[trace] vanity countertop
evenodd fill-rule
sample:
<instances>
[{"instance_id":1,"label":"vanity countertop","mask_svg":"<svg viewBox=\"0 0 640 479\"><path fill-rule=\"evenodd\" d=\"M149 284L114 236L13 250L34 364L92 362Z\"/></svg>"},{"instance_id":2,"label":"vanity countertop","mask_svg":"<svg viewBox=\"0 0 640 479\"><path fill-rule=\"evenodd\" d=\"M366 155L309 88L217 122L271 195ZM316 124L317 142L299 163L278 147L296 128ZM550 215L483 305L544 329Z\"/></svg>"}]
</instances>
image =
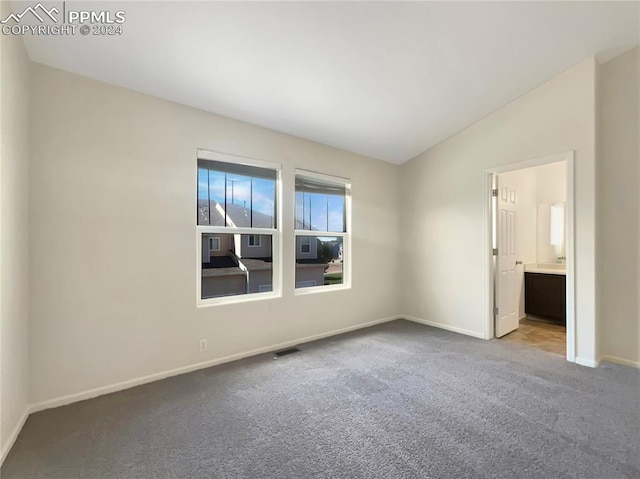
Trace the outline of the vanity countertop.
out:
<instances>
[{"instance_id":1,"label":"vanity countertop","mask_svg":"<svg viewBox=\"0 0 640 479\"><path fill-rule=\"evenodd\" d=\"M524 272L560 275L566 275L566 265L558 263L527 263L524 267Z\"/></svg>"}]
</instances>

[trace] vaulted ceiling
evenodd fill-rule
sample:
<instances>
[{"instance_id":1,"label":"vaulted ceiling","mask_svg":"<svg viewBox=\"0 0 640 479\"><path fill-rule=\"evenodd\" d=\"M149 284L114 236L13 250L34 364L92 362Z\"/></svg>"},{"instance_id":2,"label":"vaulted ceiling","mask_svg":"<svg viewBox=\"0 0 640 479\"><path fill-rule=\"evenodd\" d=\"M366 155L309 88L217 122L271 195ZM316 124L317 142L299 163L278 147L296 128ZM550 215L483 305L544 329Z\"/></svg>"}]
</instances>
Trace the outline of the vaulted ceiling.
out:
<instances>
[{"instance_id":1,"label":"vaulted ceiling","mask_svg":"<svg viewBox=\"0 0 640 479\"><path fill-rule=\"evenodd\" d=\"M587 57L594 54L602 62L640 43L639 2L441 2L282 2L65 2L75 9L123 11L127 14L122 35L110 36L24 36L31 60L190 106L395 163L404 162ZM13 2L14 10L23 10L24 2ZM42 2L48 6L63 2Z\"/></svg>"}]
</instances>

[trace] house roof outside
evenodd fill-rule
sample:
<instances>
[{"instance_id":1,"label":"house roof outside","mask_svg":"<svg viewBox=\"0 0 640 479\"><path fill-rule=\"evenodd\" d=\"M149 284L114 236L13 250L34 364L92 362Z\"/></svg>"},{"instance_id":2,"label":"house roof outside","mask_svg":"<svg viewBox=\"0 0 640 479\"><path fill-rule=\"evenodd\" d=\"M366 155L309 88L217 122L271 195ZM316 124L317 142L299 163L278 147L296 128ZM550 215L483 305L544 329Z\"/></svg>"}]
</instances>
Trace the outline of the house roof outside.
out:
<instances>
[{"instance_id":1,"label":"house roof outside","mask_svg":"<svg viewBox=\"0 0 640 479\"><path fill-rule=\"evenodd\" d=\"M210 277L231 276L244 276L245 272L238 267L228 267L224 268L218 268L202 269L202 278Z\"/></svg>"},{"instance_id":2,"label":"house roof outside","mask_svg":"<svg viewBox=\"0 0 640 479\"><path fill-rule=\"evenodd\" d=\"M225 226L225 218L222 212L226 213L226 226L262 228L272 229L276 227L275 220L273 216L256 211L236 203L227 203L226 211L223 204L213 200L209 201L200 199L198 201L198 223L200 224L208 224L209 215L208 211L211 211L212 226ZM205 223L201 220L208 222Z\"/></svg>"},{"instance_id":3,"label":"house roof outside","mask_svg":"<svg viewBox=\"0 0 640 479\"><path fill-rule=\"evenodd\" d=\"M239 260L249 271L270 270L272 269L272 265L271 258L240 258Z\"/></svg>"}]
</instances>

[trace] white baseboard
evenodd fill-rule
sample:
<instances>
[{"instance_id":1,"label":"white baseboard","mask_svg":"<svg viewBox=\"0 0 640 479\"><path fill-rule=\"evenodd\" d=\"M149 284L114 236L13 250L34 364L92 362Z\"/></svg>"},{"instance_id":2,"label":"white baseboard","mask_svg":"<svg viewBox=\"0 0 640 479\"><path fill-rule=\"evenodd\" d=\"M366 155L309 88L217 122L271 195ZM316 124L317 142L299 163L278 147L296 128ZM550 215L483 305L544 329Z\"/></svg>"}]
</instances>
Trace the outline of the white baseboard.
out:
<instances>
[{"instance_id":1,"label":"white baseboard","mask_svg":"<svg viewBox=\"0 0 640 479\"><path fill-rule=\"evenodd\" d=\"M29 409L29 413L36 412L66 405L76 402L123 390L175 376L257 355L266 353L325 338L373 326L379 324L403 318L403 315L390 317L356 325L276 344L253 350L177 368L165 371L80 392L33 404Z\"/></svg>"},{"instance_id":2,"label":"white baseboard","mask_svg":"<svg viewBox=\"0 0 640 479\"><path fill-rule=\"evenodd\" d=\"M575 359L575 363L584 366L594 368L598 367L600 364L600 359L596 360L592 359L577 357Z\"/></svg>"},{"instance_id":3,"label":"white baseboard","mask_svg":"<svg viewBox=\"0 0 640 479\"><path fill-rule=\"evenodd\" d=\"M640 362L625 359L614 356L605 355L601 357L601 361L605 361L617 364L623 365L640 369Z\"/></svg>"},{"instance_id":4,"label":"white baseboard","mask_svg":"<svg viewBox=\"0 0 640 479\"><path fill-rule=\"evenodd\" d=\"M0 453L0 466L3 464L9 452L13 446L25 423L30 413L30 408L26 407L24 412L22 416L11 432L6 442L2 446Z\"/></svg>"},{"instance_id":5,"label":"white baseboard","mask_svg":"<svg viewBox=\"0 0 640 479\"><path fill-rule=\"evenodd\" d=\"M481 339L485 339L484 334L478 332L457 327L420 318L415 317L407 315L402 315L398 317L418 323L442 329L465 335L470 336Z\"/></svg>"}]
</instances>

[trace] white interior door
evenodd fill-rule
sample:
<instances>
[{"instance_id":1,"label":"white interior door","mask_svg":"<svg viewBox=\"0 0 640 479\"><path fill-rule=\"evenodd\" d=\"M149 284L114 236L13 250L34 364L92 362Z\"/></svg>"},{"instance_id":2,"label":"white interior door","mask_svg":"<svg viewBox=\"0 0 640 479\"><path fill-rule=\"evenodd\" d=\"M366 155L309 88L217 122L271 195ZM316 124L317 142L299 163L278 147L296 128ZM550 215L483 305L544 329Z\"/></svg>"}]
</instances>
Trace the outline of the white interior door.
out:
<instances>
[{"instance_id":1,"label":"white interior door","mask_svg":"<svg viewBox=\"0 0 640 479\"><path fill-rule=\"evenodd\" d=\"M516 266L517 256L517 213L516 209L517 193L515 189L504 185L499 185L497 205L497 246L498 252L496 265L497 269L496 288L497 313L495 317L495 327L496 337L501 337L517 329L519 324L518 279Z\"/></svg>"}]
</instances>

